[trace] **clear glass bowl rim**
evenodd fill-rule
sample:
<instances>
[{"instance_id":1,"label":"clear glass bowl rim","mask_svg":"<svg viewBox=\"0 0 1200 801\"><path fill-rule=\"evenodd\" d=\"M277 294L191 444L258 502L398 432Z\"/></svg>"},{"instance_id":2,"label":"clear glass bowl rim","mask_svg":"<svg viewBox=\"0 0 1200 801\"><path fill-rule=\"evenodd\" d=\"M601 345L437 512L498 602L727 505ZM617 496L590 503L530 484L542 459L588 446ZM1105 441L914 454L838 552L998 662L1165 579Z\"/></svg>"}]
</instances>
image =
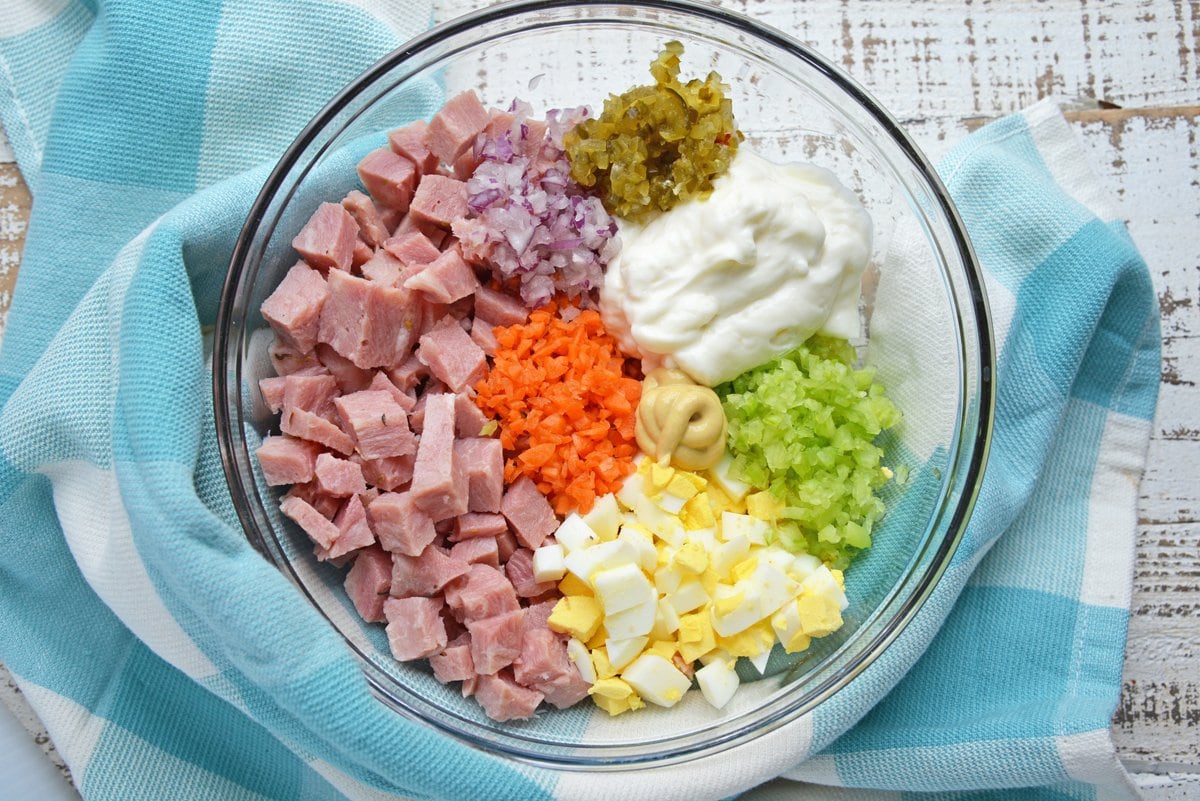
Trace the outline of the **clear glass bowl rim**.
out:
<instances>
[{"instance_id":1,"label":"clear glass bowl rim","mask_svg":"<svg viewBox=\"0 0 1200 801\"><path fill-rule=\"evenodd\" d=\"M880 125L920 175L951 235L950 246L963 265L967 306L975 322L973 355L978 370L973 397L964 385L952 465L961 475L947 485L934 519L946 520L942 539L925 543L927 565L899 606L849 662L813 690L769 707L753 723L698 741L695 737L663 738L649 745L675 745L665 750L631 749L624 745L591 748L579 743L547 751L540 740L524 746L519 736L503 742L452 726L422 714L395 697L373 672L366 656L352 646L376 695L399 712L485 750L544 767L601 770L624 770L678 763L731 747L775 728L811 710L863 672L904 629L921 608L952 560L977 497L990 448L995 400L995 345L982 273L963 224L950 195L930 163L892 115L840 68L787 34L738 13L693 0L634 0L617 4L608 0L512 0L449 20L402 44L348 84L311 120L282 155L256 197L234 247L219 303L214 335L213 380L214 415L222 465L238 517L248 541L291 580L315 606L314 600L286 563L281 564L268 546L251 506L262 501L244 482L249 469L239 397L242 380L241 346L245 335L245 319L236 315L244 268L270 204L309 147L322 136L327 126L365 90L406 61L445 41L485 25L563 9L604 8L667 12L709 20L794 55L828 79ZM976 420L974 431L962 431L963 420ZM953 505L947 509L944 501L958 493Z\"/></svg>"}]
</instances>

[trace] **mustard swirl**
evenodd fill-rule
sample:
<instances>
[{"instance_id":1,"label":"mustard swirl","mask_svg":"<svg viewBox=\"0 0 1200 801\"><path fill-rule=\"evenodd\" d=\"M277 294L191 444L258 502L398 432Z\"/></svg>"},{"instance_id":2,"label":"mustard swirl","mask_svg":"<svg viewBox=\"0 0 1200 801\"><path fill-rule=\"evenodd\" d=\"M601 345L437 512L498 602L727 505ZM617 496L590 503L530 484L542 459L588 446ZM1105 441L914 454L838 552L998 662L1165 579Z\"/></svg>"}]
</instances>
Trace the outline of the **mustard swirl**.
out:
<instances>
[{"instance_id":1,"label":"mustard swirl","mask_svg":"<svg viewBox=\"0 0 1200 801\"><path fill-rule=\"evenodd\" d=\"M650 372L644 380L636 421L635 434L640 449L664 465L669 463L684 470L700 470L716 465L725 451L727 424L719 398L711 388L694 383L682 370L659 368Z\"/></svg>"}]
</instances>

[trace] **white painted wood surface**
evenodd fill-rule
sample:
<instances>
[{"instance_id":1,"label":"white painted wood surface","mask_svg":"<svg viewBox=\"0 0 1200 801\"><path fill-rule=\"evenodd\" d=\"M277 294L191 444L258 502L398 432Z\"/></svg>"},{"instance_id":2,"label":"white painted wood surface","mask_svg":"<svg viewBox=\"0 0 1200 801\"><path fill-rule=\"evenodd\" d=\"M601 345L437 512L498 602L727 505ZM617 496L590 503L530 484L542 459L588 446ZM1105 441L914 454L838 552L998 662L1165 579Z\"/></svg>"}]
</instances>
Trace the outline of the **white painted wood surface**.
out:
<instances>
[{"instance_id":1,"label":"white painted wood surface","mask_svg":"<svg viewBox=\"0 0 1200 801\"><path fill-rule=\"evenodd\" d=\"M1015 0L1008 3L965 0L862 0L721 0L720 6L756 17L825 53L860 81L906 124L915 139L934 160L978 125L1049 96L1060 98L1098 176L1110 192L1150 268L1162 312L1163 362L1159 406L1141 490L1133 602L1121 700L1113 720L1114 743L1150 801L1200 801L1200 480L1200 247L1197 243L1200 213L1200 2L1133 0ZM19 257L30 203L0 136L0 336ZM15 709L47 753L61 765L50 742L0 666L0 699ZM478 0L434 0L437 21L486 5Z\"/></svg>"}]
</instances>

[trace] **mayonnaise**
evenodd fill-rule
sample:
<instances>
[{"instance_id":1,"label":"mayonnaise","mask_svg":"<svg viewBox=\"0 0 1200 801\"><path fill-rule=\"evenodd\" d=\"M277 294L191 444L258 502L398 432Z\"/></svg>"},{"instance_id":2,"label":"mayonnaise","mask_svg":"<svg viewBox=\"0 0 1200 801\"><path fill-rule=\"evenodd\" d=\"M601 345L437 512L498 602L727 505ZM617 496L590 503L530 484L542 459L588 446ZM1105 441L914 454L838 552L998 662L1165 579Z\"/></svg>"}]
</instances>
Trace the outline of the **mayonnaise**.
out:
<instances>
[{"instance_id":1,"label":"mayonnaise","mask_svg":"<svg viewBox=\"0 0 1200 801\"><path fill-rule=\"evenodd\" d=\"M622 250L608 266L600 304L606 328L629 353L641 356L647 366L677 366L698 382L712 387L797 346L816 332L852 339L859 333L858 306L861 276L871 254L872 224L859 199L827 170L808 164L775 165L742 148L706 200L686 202L640 226L624 222L621 227Z\"/></svg>"}]
</instances>

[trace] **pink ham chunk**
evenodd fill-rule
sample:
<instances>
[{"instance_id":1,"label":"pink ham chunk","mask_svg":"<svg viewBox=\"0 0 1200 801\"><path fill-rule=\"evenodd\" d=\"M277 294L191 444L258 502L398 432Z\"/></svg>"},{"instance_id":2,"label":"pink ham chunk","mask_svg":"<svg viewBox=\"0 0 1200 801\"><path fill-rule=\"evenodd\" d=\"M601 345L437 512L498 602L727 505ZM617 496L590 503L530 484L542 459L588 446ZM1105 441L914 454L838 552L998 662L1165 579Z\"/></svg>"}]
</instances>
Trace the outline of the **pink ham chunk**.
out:
<instances>
[{"instance_id":1,"label":"pink ham chunk","mask_svg":"<svg viewBox=\"0 0 1200 801\"><path fill-rule=\"evenodd\" d=\"M498 347L498 340L494 332L496 327L489 323L484 321L477 317L472 320L470 334L471 338L487 356L494 356Z\"/></svg>"},{"instance_id":2,"label":"pink ham chunk","mask_svg":"<svg viewBox=\"0 0 1200 801\"><path fill-rule=\"evenodd\" d=\"M424 364L413 354L398 366L385 371L388 377L396 387L405 392L415 392L416 387L429 375L428 367Z\"/></svg>"},{"instance_id":3,"label":"pink ham chunk","mask_svg":"<svg viewBox=\"0 0 1200 801\"><path fill-rule=\"evenodd\" d=\"M306 353L313 350L318 337L320 316L328 295L328 284L321 274L303 262L298 262L288 272L278 286L262 304L261 313L278 337L280 341L299 353Z\"/></svg>"},{"instance_id":4,"label":"pink ham chunk","mask_svg":"<svg viewBox=\"0 0 1200 801\"><path fill-rule=\"evenodd\" d=\"M451 547L450 554L453 558L461 560L469 564L483 564L495 568L499 568L499 558L497 544L495 538L484 538L466 539L455 544ZM518 596L520 592L518 587Z\"/></svg>"},{"instance_id":5,"label":"pink ham chunk","mask_svg":"<svg viewBox=\"0 0 1200 801\"><path fill-rule=\"evenodd\" d=\"M315 351L323 370L334 376L341 394L346 394L366 388L370 383L375 373L371 370L360 368L348 359L338 353L326 343L318 342Z\"/></svg>"},{"instance_id":6,"label":"pink ham chunk","mask_svg":"<svg viewBox=\"0 0 1200 801\"><path fill-rule=\"evenodd\" d=\"M495 439L474 437L461 439L454 443L456 456L466 467L469 495L468 510L472 512L483 512L494 513L501 512L503 492L503 448L499 440Z\"/></svg>"},{"instance_id":7,"label":"pink ham chunk","mask_svg":"<svg viewBox=\"0 0 1200 801\"><path fill-rule=\"evenodd\" d=\"M357 190L352 190L342 201L342 205L351 215L359 226L359 234L365 244L373 249L379 247L390 235L389 231L383 222L379 210L371 199L365 194Z\"/></svg>"},{"instance_id":8,"label":"pink ham chunk","mask_svg":"<svg viewBox=\"0 0 1200 801\"><path fill-rule=\"evenodd\" d=\"M333 400L338 394L339 388L334 377L329 374L313 374L295 373L284 378L283 393L281 404L282 410L301 409L326 418L330 417L334 410Z\"/></svg>"},{"instance_id":9,"label":"pink ham chunk","mask_svg":"<svg viewBox=\"0 0 1200 801\"><path fill-rule=\"evenodd\" d=\"M399 599L391 597L384 602L384 613L388 622L386 631L393 656L399 661L406 661L433 656L443 650L447 644L447 634L441 617L439 613L443 603L441 599L412 597Z\"/></svg>"},{"instance_id":10,"label":"pink ham chunk","mask_svg":"<svg viewBox=\"0 0 1200 801\"><path fill-rule=\"evenodd\" d=\"M406 358L421 320L420 311L412 301L409 292L348 274L335 272L328 279L329 295L322 309L318 339L361 369L393 366Z\"/></svg>"},{"instance_id":11,"label":"pink ham chunk","mask_svg":"<svg viewBox=\"0 0 1200 801\"><path fill-rule=\"evenodd\" d=\"M411 233L418 232L426 236L431 244L440 251L444 242L449 236L448 231L410 214L405 214L393 231L393 238L397 240Z\"/></svg>"},{"instance_id":12,"label":"pink ham chunk","mask_svg":"<svg viewBox=\"0 0 1200 801\"><path fill-rule=\"evenodd\" d=\"M284 497L295 497L309 504L327 519L333 520L342 505L342 500L322 493L316 488L315 482L293 485Z\"/></svg>"},{"instance_id":13,"label":"pink ham chunk","mask_svg":"<svg viewBox=\"0 0 1200 801\"><path fill-rule=\"evenodd\" d=\"M525 626L523 611L519 609L493 617L467 623L467 628L470 635L471 656L476 672L481 675L493 674L512 663L521 653Z\"/></svg>"},{"instance_id":14,"label":"pink ham chunk","mask_svg":"<svg viewBox=\"0 0 1200 801\"><path fill-rule=\"evenodd\" d=\"M359 495L353 495L344 502L333 520L339 531L339 535L332 547L323 555L319 553L317 557L332 560L336 560L355 551L375 544L375 538L367 519L364 505Z\"/></svg>"},{"instance_id":15,"label":"pink ham chunk","mask_svg":"<svg viewBox=\"0 0 1200 801\"><path fill-rule=\"evenodd\" d=\"M474 563L466 575L448 584L444 591L446 601L457 618L465 623L480 620L520 609L516 594L511 584L498 569Z\"/></svg>"},{"instance_id":16,"label":"pink ham chunk","mask_svg":"<svg viewBox=\"0 0 1200 801\"><path fill-rule=\"evenodd\" d=\"M391 395L394 401L408 413L414 408L416 402L415 397L401 390L390 380L385 372L379 371L375 375L367 389L373 391L384 391Z\"/></svg>"},{"instance_id":17,"label":"pink ham chunk","mask_svg":"<svg viewBox=\"0 0 1200 801\"><path fill-rule=\"evenodd\" d=\"M515 682L508 671L503 670L494 675L480 675L474 690L474 695L488 716L494 720L500 722L517 719L528 719L532 716L544 697L542 693L523 687Z\"/></svg>"},{"instance_id":18,"label":"pink ham chunk","mask_svg":"<svg viewBox=\"0 0 1200 801\"><path fill-rule=\"evenodd\" d=\"M441 393L423 395L425 401L423 427L418 446L411 491L413 502L435 522L451 518L468 511L469 491L468 473L461 461L455 458L454 436L455 418L454 395Z\"/></svg>"},{"instance_id":19,"label":"pink ham chunk","mask_svg":"<svg viewBox=\"0 0 1200 801\"><path fill-rule=\"evenodd\" d=\"M360 465L348 460L339 458L327 453L322 453L315 458L314 471L318 490L335 497L345 497L358 494L366 491L366 485Z\"/></svg>"},{"instance_id":20,"label":"pink ham chunk","mask_svg":"<svg viewBox=\"0 0 1200 801\"><path fill-rule=\"evenodd\" d=\"M474 310L476 320L480 319L494 326L506 326L522 324L526 321L529 315L529 309L517 298L486 286L480 286L475 293L475 303Z\"/></svg>"},{"instance_id":21,"label":"pink ham chunk","mask_svg":"<svg viewBox=\"0 0 1200 801\"><path fill-rule=\"evenodd\" d=\"M388 391L364 390L335 398L334 404L342 421L344 430L353 437L358 453L367 459L406 456L417 451L417 441L408 425L406 412Z\"/></svg>"},{"instance_id":22,"label":"pink ham chunk","mask_svg":"<svg viewBox=\"0 0 1200 801\"><path fill-rule=\"evenodd\" d=\"M450 542L457 542L477 538L485 538L494 539L507 530L507 522L503 516L498 514L468 512L455 518L452 532L449 537Z\"/></svg>"},{"instance_id":23,"label":"pink ham chunk","mask_svg":"<svg viewBox=\"0 0 1200 801\"><path fill-rule=\"evenodd\" d=\"M278 413L282 410L284 392L286 383L286 376L278 375L264 378L259 381L260 392L265 403L272 413Z\"/></svg>"},{"instance_id":24,"label":"pink ham chunk","mask_svg":"<svg viewBox=\"0 0 1200 801\"><path fill-rule=\"evenodd\" d=\"M336 525L307 502L296 496L289 494L283 498L280 504L280 510L299 525L318 546L327 549L332 547L340 533Z\"/></svg>"},{"instance_id":25,"label":"pink ham chunk","mask_svg":"<svg viewBox=\"0 0 1200 801\"><path fill-rule=\"evenodd\" d=\"M409 209L409 217L419 224L423 224L448 230L453 222L468 215L466 183L450 177L433 174L425 176L418 186Z\"/></svg>"},{"instance_id":26,"label":"pink ham chunk","mask_svg":"<svg viewBox=\"0 0 1200 801\"><path fill-rule=\"evenodd\" d=\"M542 693L547 702L559 708L566 708L587 697L589 685L568 658L564 644L553 632L543 628L527 628L524 633L521 648L513 667L514 678L519 684Z\"/></svg>"},{"instance_id":27,"label":"pink ham chunk","mask_svg":"<svg viewBox=\"0 0 1200 801\"><path fill-rule=\"evenodd\" d=\"M285 408L280 419L280 427L283 433L323 445L344 455L350 455L354 450L354 442L342 429L327 419L316 414L297 408Z\"/></svg>"},{"instance_id":28,"label":"pink ham chunk","mask_svg":"<svg viewBox=\"0 0 1200 801\"><path fill-rule=\"evenodd\" d=\"M552 581L538 583L533 578L533 551L527 548L519 548L510 555L505 564L505 574L511 582L518 596L522 598L534 598L554 589L556 583Z\"/></svg>"},{"instance_id":29,"label":"pink ham chunk","mask_svg":"<svg viewBox=\"0 0 1200 801\"><path fill-rule=\"evenodd\" d=\"M395 597L410 597L415 596L432 597L443 589L448 583L468 573L471 565L452 554L448 555L434 545L429 545L416 557L400 553L394 553L390 587L390 594Z\"/></svg>"},{"instance_id":30,"label":"pink ham chunk","mask_svg":"<svg viewBox=\"0 0 1200 801\"><path fill-rule=\"evenodd\" d=\"M525 618L527 631L537 629L547 629L547 623L558 601L557 597L555 599L531 604L525 608ZM561 635L555 634L556 637L562 638L570 635Z\"/></svg>"},{"instance_id":31,"label":"pink ham chunk","mask_svg":"<svg viewBox=\"0 0 1200 801\"><path fill-rule=\"evenodd\" d=\"M318 370L323 366L312 352L301 352L293 346L285 343L277 336L268 347L268 354L273 368L278 376L284 376L308 370Z\"/></svg>"},{"instance_id":32,"label":"pink ham chunk","mask_svg":"<svg viewBox=\"0 0 1200 801\"><path fill-rule=\"evenodd\" d=\"M470 386L456 394L456 435L461 438L472 438L481 437L483 428L489 423L488 419L473 400L474 391Z\"/></svg>"},{"instance_id":33,"label":"pink ham chunk","mask_svg":"<svg viewBox=\"0 0 1200 801\"><path fill-rule=\"evenodd\" d=\"M386 550L417 557L437 536L433 521L415 505L410 492L383 492L367 506L368 518L381 546Z\"/></svg>"},{"instance_id":34,"label":"pink ham chunk","mask_svg":"<svg viewBox=\"0 0 1200 801\"><path fill-rule=\"evenodd\" d=\"M365 622L383 622L385 618L383 611L384 602L387 598L391 580L392 560L391 555L379 548L368 548L358 553L346 576L344 584L347 594Z\"/></svg>"},{"instance_id":35,"label":"pink ham chunk","mask_svg":"<svg viewBox=\"0 0 1200 801\"><path fill-rule=\"evenodd\" d=\"M418 230L412 230L387 239L383 244L384 250L397 259L404 265L422 265L435 261L442 253L425 234Z\"/></svg>"},{"instance_id":36,"label":"pink ham chunk","mask_svg":"<svg viewBox=\"0 0 1200 801\"><path fill-rule=\"evenodd\" d=\"M501 513L505 516L521 544L532 550L540 547L544 539L558 527L558 521L551 506L530 478L522 476L510 486L504 494L501 506Z\"/></svg>"},{"instance_id":37,"label":"pink ham chunk","mask_svg":"<svg viewBox=\"0 0 1200 801\"><path fill-rule=\"evenodd\" d=\"M463 681L473 678L476 672L471 658L470 645L470 638L468 634L462 634L449 642L443 651L430 657L429 660L435 676L441 683L446 684L452 681Z\"/></svg>"},{"instance_id":38,"label":"pink ham chunk","mask_svg":"<svg viewBox=\"0 0 1200 801\"><path fill-rule=\"evenodd\" d=\"M348 271L351 267L353 253L358 237L358 225L350 214L340 204L327 202L320 205L292 242L293 247L309 265L321 270L331 270Z\"/></svg>"},{"instance_id":39,"label":"pink ham chunk","mask_svg":"<svg viewBox=\"0 0 1200 801\"><path fill-rule=\"evenodd\" d=\"M359 269L363 277L378 284L391 287L396 286L404 267L400 261L388 252L381 249L373 253L370 259L363 263Z\"/></svg>"},{"instance_id":40,"label":"pink ham chunk","mask_svg":"<svg viewBox=\"0 0 1200 801\"><path fill-rule=\"evenodd\" d=\"M489 122L489 115L473 90L469 90L452 97L437 113L429 123L426 133L426 142L429 150L445 164L450 165L474 142L475 138Z\"/></svg>"},{"instance_id":41,"label":"pink ham chunk","mask_svg":"<svg viewBox=\"0 0 1200 801\"><path fill-rule=\"evenodd\" d=\"M408 455L395 457L387 457L376 459L364 459L358 456L364 477L369 483L384 491L391 491L400 489L410 482L412 477L415 455Z\"/></svg>"},{"instance_id":42,"label":"pink ham chunk","mask_svg":"<svg viewBox=\"0 0 1200 801\"><path fill-rule=\"evenodd\" d=\"M448 304L473 294L480 285L472 267L462 257L461 252L456 246L440 253L436 259L404 281L404 287L410 290L421 292L427 299L435 303Z\"/></svg>"},{"instance_id":43,"label":"pink ham chunk","mask_svg":"<svg viewBox=\"0 0 1200 801\"><path fill-rule=\"evenodd\" d=\"M455 393L463 392L482 379L486 371L486 355L453 318L445 317L430 332L420 337L417 352L418 358L429 366L431 373Z\"/></svg>"},{"instance_id":44,"label":"pink ham chunk","mask_svg":"<svg viewBox=\"0 0 1200 801\"><path fill-rule=\"evenodd\" d=\"M357 165L357 174L373 199L383 205L400 212L404 212L408 209L417 185L418 174L415 165L406 158L395 153L390 148L381 148L368 153Z\"/></svg>"},{"instance_id":45,"label":"pink ham chunk","mask_svg":"<svg viewBox=\"0 0 1200 801\"><path fill-rule=\"evenodd\" d=\"M268 486L304 483L312 480L320 447L313 443L285 435L266 437L255 453Z\"/></svg>"},{"instance_id":46,"label":"pink ham chunk","mask_svg":"<svg viewBox=\"0 0 1200 801\"><path fill-rule=\"evenodd\" d=\"M423 120L418 120L404 127L389 132L388 136L389 146L392 151L414 163L420 176L435 171L438 165L438 158L428 149L427 140L428 124Z\"/></svg>"}]
</instances>

